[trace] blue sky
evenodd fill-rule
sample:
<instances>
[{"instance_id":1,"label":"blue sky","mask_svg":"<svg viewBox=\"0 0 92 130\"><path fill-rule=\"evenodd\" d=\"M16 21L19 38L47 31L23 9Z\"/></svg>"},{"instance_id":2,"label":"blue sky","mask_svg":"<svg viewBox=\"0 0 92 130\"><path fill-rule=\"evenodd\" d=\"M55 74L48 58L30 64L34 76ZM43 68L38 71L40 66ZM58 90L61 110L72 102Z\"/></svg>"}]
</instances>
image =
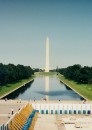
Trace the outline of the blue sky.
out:
<instances>
[{"instance_id":1,"label":"blue sky","mask_svg":"<svg viewBox=\"0 0 92 130\"><path fill-rule=\"evenodd\" d=\"M81 64L82 66L86 65L87 66L92 66L92 62L91 58L92 54L92 0L0 0L0 62L7 64L9 63L18 64L30 65L32 67L37 67L44 68L45 66L45 44L46 38L48 35L50 42L50 68L56 68L56 66L62 67L66 67L75 64Z\"/></svg>"}]
</instances>

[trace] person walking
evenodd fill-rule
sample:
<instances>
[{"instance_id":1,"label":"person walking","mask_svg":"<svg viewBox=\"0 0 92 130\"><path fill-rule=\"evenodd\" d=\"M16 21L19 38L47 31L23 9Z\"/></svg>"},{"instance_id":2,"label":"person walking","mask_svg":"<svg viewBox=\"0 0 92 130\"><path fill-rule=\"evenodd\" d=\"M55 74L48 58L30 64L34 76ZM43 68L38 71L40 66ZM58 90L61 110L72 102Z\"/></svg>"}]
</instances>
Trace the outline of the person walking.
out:
<instances>
[{"instance_id":1,"label":"person walking","mask_svg":"<svg viewBox=\"0 0 92 130\"><path fill-rule=\"evenodd\" d=\"M12 106L11 111L12 116L14 113L14 108Z\"/></svg>"},{"instance_id":2,"label":"person walking","mask_svg":"<svg viewBox=\"0 0 92 130\"><path fill-rule=\"evenodd\" d=\"M36 99L35 98L34 96L34 103Z\"/></svg>"}]
</instances>

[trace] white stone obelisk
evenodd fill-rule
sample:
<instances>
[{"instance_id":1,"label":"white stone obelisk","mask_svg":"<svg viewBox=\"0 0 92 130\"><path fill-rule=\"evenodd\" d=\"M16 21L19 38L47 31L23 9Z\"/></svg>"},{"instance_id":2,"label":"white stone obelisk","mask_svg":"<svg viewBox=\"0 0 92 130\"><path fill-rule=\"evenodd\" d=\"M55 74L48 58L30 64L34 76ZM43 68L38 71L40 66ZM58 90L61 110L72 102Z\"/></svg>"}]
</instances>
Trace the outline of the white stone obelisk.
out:
<instances>
[{"instance_id":1,"label":"white stone obelisk","mask_svg":"<svg viewBox=\"0 0 92 130\"><path fill-rule=\"evenodd\" d=\"M47 36L46 43L46 65L45 72L49 72L49 38Z\"/></svg>"}]
</instances>

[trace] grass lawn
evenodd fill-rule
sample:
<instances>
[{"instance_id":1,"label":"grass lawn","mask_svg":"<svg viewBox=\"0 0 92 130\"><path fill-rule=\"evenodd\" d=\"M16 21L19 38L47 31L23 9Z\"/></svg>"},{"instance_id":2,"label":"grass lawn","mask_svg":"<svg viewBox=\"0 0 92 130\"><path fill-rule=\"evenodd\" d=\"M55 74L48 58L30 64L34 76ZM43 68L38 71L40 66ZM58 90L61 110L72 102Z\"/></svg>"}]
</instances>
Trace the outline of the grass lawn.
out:
<instances>
[{"instance_id":1,"label":"grass lawn","mask_svg":"<svg viewBox=\"0 0 92 130\"><path fill-rule=\"evenodd\" d=\"M38 72L34 74L36 74L36 76L52 76L58 74L55 72Z\"/></svg>"},{"instance_id":2,"label":"grass lawn","mask_svg":"<svg viewBox=\"0 0 92 130\"><path fill-rule=\"evenodd\" d=\"M92 84L79 84L71 80L66 79L65 77L59 74L58 75L59 79L64 82L68 85L72 87L70 88L72 88L82 95L89 100L91 100L92 102Z\"/></svg>"},{"instance_id":3,"label":"grass lawn","mask_svg":"<svg viewBox=\"0 0 92 130\"><path fill-rule=\"evenodd\" d=\"M0 86L0 97L12 91L25 83L27 83L27 82L32 80L36 77L34 76L31 77L27 79L24 79L20 81L9 84L8 84L4 86Z\"/></svg>"}]
</instances>

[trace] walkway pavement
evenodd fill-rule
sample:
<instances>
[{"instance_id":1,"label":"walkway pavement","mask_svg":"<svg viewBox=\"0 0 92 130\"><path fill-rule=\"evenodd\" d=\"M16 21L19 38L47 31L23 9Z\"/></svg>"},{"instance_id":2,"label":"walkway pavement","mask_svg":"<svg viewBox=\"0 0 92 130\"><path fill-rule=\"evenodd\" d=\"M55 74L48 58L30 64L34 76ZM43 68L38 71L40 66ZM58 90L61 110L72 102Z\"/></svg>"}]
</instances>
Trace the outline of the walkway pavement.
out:
<instances>
[{"instance_id":1,"label":"walkway pavement","mask_svg":"<svg viewBox=\"0 0 92 130\"><path fill-rule=\"evenodd\" d=\"M49 114L47 115L43 114L45 115L39 114L37 120L36 124L35 125L34 130L58 130L58 127L57 127L55 115L51 115Z\"/></svg>"},{"instance_id":2,"label":"walkway pavement","mask_svg":"<svg viewBox=\"0 0 92 130\"><path fill-rule=\"evenodd\" d=\"M92 116L91 115L89 116L84 115L86 116L81 115L83 116L79 115L80 116L76 115L78 116L63 115L65 116L59 115L57 115L56 119L60 121L59 122L61 121L61 124L59 123L61 127L63 123L64 127L64 130L78 130L76 129L81 130L92 130Z\"/></svg>"},{"instance_id":3,"label":"walkway pavement","mask_svg":"<svg viewBox=\"0 0 92 130\"><path fill-rule=\"evenodd\" d=\"M21 101L21 102L18 100L10 100L4 101L6 100L0 100L0 125L7 123L7 122L9 119L9 117L12 117L11 110L12 107L14 110L14 114L16 112L23 106L28 102L26 101ZM9 115L9 113L10 113L10 114Z\"/></svg>"}]
</instances>

